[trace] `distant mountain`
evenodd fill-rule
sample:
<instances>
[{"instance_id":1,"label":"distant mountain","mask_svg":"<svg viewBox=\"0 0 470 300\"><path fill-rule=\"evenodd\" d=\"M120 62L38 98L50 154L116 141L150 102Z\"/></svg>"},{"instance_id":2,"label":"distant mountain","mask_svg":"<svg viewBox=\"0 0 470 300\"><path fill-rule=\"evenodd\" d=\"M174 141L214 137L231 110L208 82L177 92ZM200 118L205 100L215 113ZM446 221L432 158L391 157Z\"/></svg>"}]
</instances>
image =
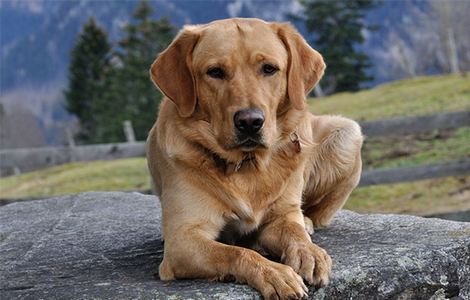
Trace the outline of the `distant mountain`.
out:
<instances>
[{"instance_id":1,"label":"distant mountain","mask_svg":"<svg viewBox=\"0 0 470 300\"><path fill-rule=\"evenodd\" d=\"M70 53L77 35L80 31L83 23L93 15L109 33L111 40L115 42L119 39L123 25L129 20L129 16L137 5L138 1L110 1L88 0L61 1L45 0L1 0L0 5L0 61L1 67L0 88L1 96L0 101L8 112L10 107L19 105L29 110L37 117L41 127L45 128L48 143L57 143L57 130L51 130L72 118L64 111L61 90L67 85L67 68L70 57ZM188 23L206 23L213 20L231 17L257 17L273 21L286 21L289 14L296 15L301 14L301 6L294 0L154 0L149 2L155 7L155 17L168 16L173 24L179 27ZM388 29L401 18L410 5L416 5L417 1L386 1L368 15L367 20L381 26L379 32L367 33L367 42L363 47L366 53L373 53L376 48L380 46ZM375 84L387 79L372 69L370 70L376 78Z\"/></svg>"},{"instance_id":2,"label":"distant mountain","mask_svg":"<svg viewBox=\"0 0 470 300\"><path fill-rule=\"evenodd\" d=\"M109 33L112 40L116 41L119 37L122 26L126 23L138 1L93 1L87 0L65 1L34 1L2 0L0 4L1 15L0 24L2 29L1 46L2 77L1 82L1 89L5 91L28 84L42 84L53 79L64 78L69 58L70 51L82 25L90 16L94 16ZM201 1L179 0L159 0L151 2L155 8L155 17L169 16L173 24L179 27L186 23L205 23L212 20L234 16L257 16L272 20L284 20L287 13L295 12L301 8L296 2L287 0L252 1L244 0L229 1L207 0Z\"/></svg>"}]
</instances>

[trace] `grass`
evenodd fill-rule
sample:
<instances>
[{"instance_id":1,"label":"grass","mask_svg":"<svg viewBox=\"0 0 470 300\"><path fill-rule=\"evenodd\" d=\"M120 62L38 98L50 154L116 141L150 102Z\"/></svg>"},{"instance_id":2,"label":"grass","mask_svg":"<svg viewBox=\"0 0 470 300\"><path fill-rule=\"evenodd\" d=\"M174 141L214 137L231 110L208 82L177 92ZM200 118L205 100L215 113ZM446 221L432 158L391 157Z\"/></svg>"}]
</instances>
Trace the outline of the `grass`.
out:
<instances>
[{"instance_id":1,"label":"grass","mask_svg":"<svg viewBox=\"0 0 470 300\"><path fill-rule=\"evenodd\" d=\"M342 93L320 99L309 100L311 111L317 114L340 114L358 120L373 120L408 115L421 115L461 110L470 110L470 78L460 76L432 76L390 83L372 89L354 93ZM97 191L114 190L144 190L150 188L150 181L144 157L120 160L73 163L15 176L0 179L0 198L43 197L93 190ZM414 182L358 188L352 194L345 208L361 212L383 212L406 213L422 215L465 209L470 209L470 176L465 177L452 177ZM470 157L470 128L461 128L457 130L437 131L424 134L394 137L372 138L367 140L363 149L364 169L418 165L461 158Z\"/></svg>"},{"instance_id":2,"label":"grass","mask_svg":"<svg viewBox=\"0 0 470 300\"><path fill-rule=\"evenodd\" d=\"M464 158L470 158L470 128L465 127L455 130L437 131L430 133L415 135L397 136L367 139L364 145L362 153L363 157L364 169L375 168L387 168L420 165Z\"/></svg>"},{"instance_id":3,"label":"grass","mask_svg":"<svg viewBox=\"0 0 470 300\"><path fill-rule=\"evenodd\" d=\"M418 215L427 215L464 210L470 210L470 176L465 177L451 177L390 185L382 185L359 188L353 191L345 207L352 210L363 213L381 212L392 213L398 213Z\"/></svg>"},{"instance_id":4,"label":"grass","mask_svg":"<svg viewBox=\"0 0 470 300\"><path fill-rule=\"evenodd\" d=\"M359 121L368 120L374 120L402 116L422 115L463 110L470 110L470 73L463 76L459 75L445 76L436 76L422 77L410 80L401 80L379 86L373 89L352 93L341 93L328 97L311 99L310 102L311 111L315 114L340 114L354 119Z\"/></svg>"},{"instance_id":5,"label":"grass","mask_svg":"<svg viewBox=\"0 0 470 300\"><path fill-rule=\"evenodd\" d=\"M150 180L147 169L146 161L143 157L110 161L99 161L70 163L32 172L26 173L19 176L12 176L0 179L0 198L39 198L65 194L79 193L85 191L136 190L150 189Z\"/></svg>"},{"instance_id":6,"label":"grass","mask_svg":"<svg viewBox=\"0 0 470 300\"><path fill-rule=\"evenodd\" d=\"M426 215L470 209L470 175L461 177L450 177L390 185L383 185L357 188L351 195L346 208L363 213L378 212L387 212ZM462 158L470 158L470 128L460 128L456 130L438 131L426 134L370 139L365 142L362 153L363 161L363 169L388 168L429 164Z\"/></svg>"}]
</instances>

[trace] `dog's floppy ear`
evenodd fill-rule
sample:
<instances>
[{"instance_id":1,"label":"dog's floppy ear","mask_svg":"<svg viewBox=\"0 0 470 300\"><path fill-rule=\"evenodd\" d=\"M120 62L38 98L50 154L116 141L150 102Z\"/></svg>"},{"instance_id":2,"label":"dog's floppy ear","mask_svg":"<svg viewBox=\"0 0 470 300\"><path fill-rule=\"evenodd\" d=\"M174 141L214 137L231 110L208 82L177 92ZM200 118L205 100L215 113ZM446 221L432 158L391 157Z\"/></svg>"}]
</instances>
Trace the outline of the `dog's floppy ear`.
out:
<instances>
[{"instance_id":1,"label":"dog's floppy ear","mask_svg":"<svg viewBox=\"0 0 470 300\"><path fill-rule=\"evenodd\" d=\"M163 51L153 63L150 70L151 79L154 83L169 99L175 103L178 109L179 113L182 117L187 117L191 116L195 108L197 100L195 82L192 70L192 53L199 37L195 26L185 26L165 51Z\"/></svg>"},{"instance_id":2,"label":"dog's floppy ear","mask_svg":"<svg viewBox=\"0 0 470 300\"><path fill-rule=\"evenodd\" d=\"M305 109L305 97L314 87L322 77L326 66L320 53L310 47L304 39L290 23L273 23L274 28L287 49L289 57L287 75L288 79L287 83L288 87L288 96L294 107L299 110Z\"/></svg>"}]
</instances>

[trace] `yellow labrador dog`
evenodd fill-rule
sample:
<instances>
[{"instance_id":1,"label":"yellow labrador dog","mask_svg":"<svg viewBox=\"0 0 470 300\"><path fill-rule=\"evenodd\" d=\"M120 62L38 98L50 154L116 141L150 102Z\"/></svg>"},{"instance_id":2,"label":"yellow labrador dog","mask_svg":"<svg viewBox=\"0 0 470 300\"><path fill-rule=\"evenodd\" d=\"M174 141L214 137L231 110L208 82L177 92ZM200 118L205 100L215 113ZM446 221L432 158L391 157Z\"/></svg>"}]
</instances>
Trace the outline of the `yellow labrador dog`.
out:
<instances>
[{"instance_id":1,"label":"yellow labrador dog","mask_svg":"<svg viewBox=\"0 0 470 300\"><path fill-rule=\"evenodd\" d=\"M269 23L256 19L229 19L196 26L186 26L151 66L151 78L165 96L160 108L158 118L147 139L147 156L149 166L163 210L164 257L159 269L160 279L165 280L183 278L234 279L239 282L245 282L260 291L266 299L302 298L308 291L303 281L321 287L328 283L333 263L326 251L313 243L309 234L314 228L327 225L334 215L343 205L359 180L361 169L360 151L363 138L358 124L351 120L335 116L316 116L309 113L306 104L306 95L322 77L325 65L321 55L309 46L290 24ZM279 259L280 263L269 260L246 246L254 242L260 248Z\"/></svg>"}]
</instances>

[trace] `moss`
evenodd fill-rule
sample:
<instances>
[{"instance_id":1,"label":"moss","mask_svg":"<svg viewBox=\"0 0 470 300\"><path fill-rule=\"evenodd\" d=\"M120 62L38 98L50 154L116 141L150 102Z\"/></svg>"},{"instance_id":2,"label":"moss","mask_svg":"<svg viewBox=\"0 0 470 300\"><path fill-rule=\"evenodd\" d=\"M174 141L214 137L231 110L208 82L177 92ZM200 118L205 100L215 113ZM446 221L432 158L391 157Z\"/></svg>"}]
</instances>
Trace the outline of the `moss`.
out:
<instances>
[{"instance_id":1,"label":"moss","mask_svg":"<svg viewBox=\"0 0 470 300\"><path fill-rule=\"evenodd\" d=\"M470 229L462 229L464 230L454 231L449 232L449 235L454 238L469 237L470 237Z\"/></svg>"}]
</instances>

